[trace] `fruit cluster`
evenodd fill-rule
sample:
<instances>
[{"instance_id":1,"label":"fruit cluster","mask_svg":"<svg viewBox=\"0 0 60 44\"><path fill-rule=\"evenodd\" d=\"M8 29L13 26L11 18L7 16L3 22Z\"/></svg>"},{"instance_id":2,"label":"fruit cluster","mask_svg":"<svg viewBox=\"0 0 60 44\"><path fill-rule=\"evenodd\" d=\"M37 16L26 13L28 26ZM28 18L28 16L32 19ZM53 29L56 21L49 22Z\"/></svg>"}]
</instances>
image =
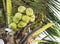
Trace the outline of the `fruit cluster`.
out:
<instances>
[{"instance_id":1,"label":"fruit cluster","mask_svg":"<svg viewBox=\"0 0 60 44\"><path fill-rule=\"evenodd\" d=\"M9 25L8 23L9 27L9 28L14 29L12 30L18 31L18 29L20 29L24 27L30 22L34 22L35 18L35 16L32 8L27 8L23 6L19 6L18 8L18 12L12 17L10 16L12 18L10 22L10 19L8 17Z\"/></svg>"}]
</instances>

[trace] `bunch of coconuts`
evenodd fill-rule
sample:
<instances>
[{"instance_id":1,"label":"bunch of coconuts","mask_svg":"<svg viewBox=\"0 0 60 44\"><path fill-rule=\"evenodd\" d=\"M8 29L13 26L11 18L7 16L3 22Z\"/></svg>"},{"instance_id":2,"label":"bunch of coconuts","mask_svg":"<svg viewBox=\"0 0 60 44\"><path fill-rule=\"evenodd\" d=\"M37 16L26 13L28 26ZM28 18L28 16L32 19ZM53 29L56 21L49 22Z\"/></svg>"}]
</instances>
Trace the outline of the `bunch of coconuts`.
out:
<instances>
[{"instance_id":1,"label":"bunch of coconuts","mask_svg":"<svg viewBox=\"0 0 60 44\"><path fill-rule=\"evenodd\" d=\"M26 26L29 22L34 22L35 21L35 17L34 12L32 8L27 8L23 6L19 6L18 8L18 12L14 14L16 15L8 17L8 24L9 22L8 26L9 28L15 31L17 31L22 28Z\"/></svg>"}]
</instances>

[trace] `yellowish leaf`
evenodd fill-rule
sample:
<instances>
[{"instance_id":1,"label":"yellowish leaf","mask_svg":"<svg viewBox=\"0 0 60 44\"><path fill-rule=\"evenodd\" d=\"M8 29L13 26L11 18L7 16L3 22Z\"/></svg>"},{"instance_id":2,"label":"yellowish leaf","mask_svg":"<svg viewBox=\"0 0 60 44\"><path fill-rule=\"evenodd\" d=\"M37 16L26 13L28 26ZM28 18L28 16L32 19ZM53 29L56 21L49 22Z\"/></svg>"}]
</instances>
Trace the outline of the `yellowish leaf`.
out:
<instances>
[{"instance_id":1,"label":"yellowish leaf","mask_svg":"<svg viewBox=\"0 0 60 44\"><path fill-rule=\"evenodd\" d=\"M53 25L55 24L52 22L51 22L45 25L41 28L32 34L32 36L36 36L43 32L44 31L48 28L52 26Z\"/></svg>"},{"instance_id":2,"label":"yellowish leaf","mask_svg":"<svg viewBox=\"0 0 60 44\"><path fill-rule=\"evenodd\" d=\"M31 42L45 42L50 43L48 41L44 40L31 40Z\"/></svg>"}]
</instances>

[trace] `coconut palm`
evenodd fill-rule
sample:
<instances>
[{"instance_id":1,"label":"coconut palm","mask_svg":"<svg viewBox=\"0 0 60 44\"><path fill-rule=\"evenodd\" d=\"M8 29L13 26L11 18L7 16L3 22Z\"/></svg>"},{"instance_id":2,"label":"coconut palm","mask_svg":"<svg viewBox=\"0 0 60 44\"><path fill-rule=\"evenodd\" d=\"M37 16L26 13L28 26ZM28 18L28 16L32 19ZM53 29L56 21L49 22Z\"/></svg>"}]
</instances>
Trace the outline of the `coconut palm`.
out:
<instances>
[{"instance_id":1,"label":"coconut palm","mask_svg":"<svg viewBox=\"0 0 60 44\"><path fill-rule=\"evenodd\" d=\"M3 4L4 5L4 9L6 11L5 9L7 8L9 8L9 9L7 9L7 12L5 12L10 15L10 14L15 14L17 11L16 10L17 10L18 6L22 5L27 7L31 7L34 10L35 16L37 17L35 18L35 22L31 23L28 24L26 27L22 28L19 32L17 32L17 34L15 36L17 36L18 39L21 39L21 41L19 41L19 44L29 44L30 43L30 44L34 44L37 43L37 44L59 44L60 41L58 41L58 38L60 40L60 15L59 14L60 14L60 2L58 0L9 0L10 1L6 0L6 7L5 7L5 4ZM27 35L23 35L22 33L27 33ZM3 0L3 3L4 3L4 0ZM10 4L8 5L8 3ZM12 6L12 5L14 5ZM22 29L24 29L22 30ZM27 29L29 29L27 30ZM22 37L22 36L24 36ZM8 7L9 6L9 7ZM8 18L8 17L7 17ZM16 39L15 39L16 40ZM17 43L16 44L17 44Z\"/></svg>"}]
</instances>

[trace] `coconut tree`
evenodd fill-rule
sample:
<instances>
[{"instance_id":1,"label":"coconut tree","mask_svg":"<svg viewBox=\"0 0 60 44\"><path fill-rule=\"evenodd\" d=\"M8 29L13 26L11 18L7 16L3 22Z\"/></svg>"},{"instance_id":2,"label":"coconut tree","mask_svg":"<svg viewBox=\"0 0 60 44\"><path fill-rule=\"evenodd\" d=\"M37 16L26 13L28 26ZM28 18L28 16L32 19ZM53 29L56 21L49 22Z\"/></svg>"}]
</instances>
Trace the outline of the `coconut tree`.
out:
<instances>
[{"instance_id":1,"label":"coconut tree","mask_svg":"<svg viewBox=\"0 0 60 44\"><path fill-rule=\"evenodd\" d=\"M4 13L7 14L6 16L7 16L7 21L6 21L6 24L8 28L8 30L13 30L11 31L10 32L8 31L8 32L6 32L7 30L4 31L9 34L6 34L7 35L4 40L6 44L8 43L8 44L10 43L10 44L35 44L36 43L36 44L53 44L54 43L54 44L59 44L60 41L58 41L58 38L60 40L60 15L59 14L60 14L60 2L58 0L3 0ZM26 8L32 8L34 12L34 15L35 15L35 21L34 22L28 22L26 26L24 26L26 24L22 23L23 22L17 23L16 22L11 24L11 22L13 22L15 20L11 21L14 18L15 19L14 16L18 16L14 14L18 13L18 12L22 12L20 11L22 9L18 10L19 6L24 6L24 7L22 7L23 8L22 10L25 10L24 13L21 13L25 15L25 12L28 13L28 16L29 14L31 15L29 12L33 13L31 12L32 10L30 9L31 11L28 12L27 10L25 10L25 8L24 7L26 7ZM19 24L22 24L19 26L20 28L17 29L16 26L17 24L19 25ZM12 24L13 25L13 28L10 28ZM22 17L22 19L24 19L24 21L27 21ZM24 17L27 18L27 20L30 18ZM11 25L9 25L10 23ZM15 29L15 31L13 29ZM21 20L18 20L21 21ZM19 18L17 17L17 18ZM26 11L27 11L27 12ZM16 24L15 24L16 23ZM21 25L22 25L22 26ZM24 26L24 27L23 26ZM6 39L7 38L7 39Z\"/></svg>"}]
</instances>

